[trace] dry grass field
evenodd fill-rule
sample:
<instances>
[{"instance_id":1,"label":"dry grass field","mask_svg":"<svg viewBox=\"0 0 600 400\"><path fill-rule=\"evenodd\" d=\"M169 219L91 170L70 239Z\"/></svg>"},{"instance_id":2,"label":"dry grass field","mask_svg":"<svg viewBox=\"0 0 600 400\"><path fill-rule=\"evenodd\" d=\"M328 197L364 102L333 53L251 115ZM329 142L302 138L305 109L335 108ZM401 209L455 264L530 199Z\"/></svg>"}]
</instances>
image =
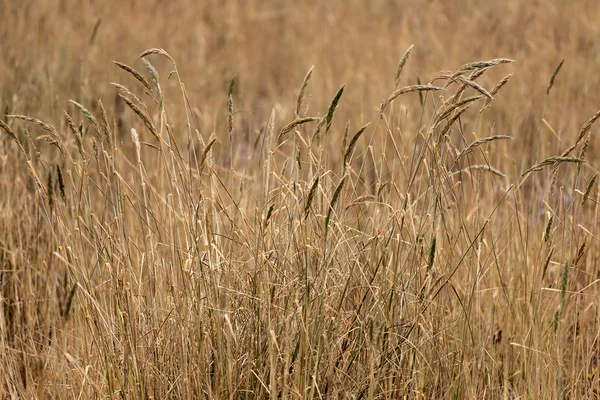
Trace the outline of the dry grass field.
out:
<instances>
[{"instance_id":1,"label":"dry grass field","mask_svg":"<svg viewBox=\"0 0 600 400\"><path fill-rule=\"evenodd\" d=\"M600 215L598 181L600 141L600 11L596 1L286 0L104 0L0 0L0 399L264 399L342 398L349 399L600 399Z\"/></svg>"}]
</instances>

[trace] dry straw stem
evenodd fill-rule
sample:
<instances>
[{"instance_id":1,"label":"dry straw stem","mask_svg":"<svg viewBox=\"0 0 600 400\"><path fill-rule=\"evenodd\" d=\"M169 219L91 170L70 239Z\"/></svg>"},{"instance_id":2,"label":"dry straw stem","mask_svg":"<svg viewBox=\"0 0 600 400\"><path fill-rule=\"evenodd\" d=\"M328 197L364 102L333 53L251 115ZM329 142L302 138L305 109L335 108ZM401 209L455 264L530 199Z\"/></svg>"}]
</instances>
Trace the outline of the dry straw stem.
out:
<instances>
[{"instance_id":1,"label":"dry straw stem","mask_svg":"<svg viewBox=\"0 0 600 400\"><path fill-rule=\"evenodd\" d=\"M282 139L286 134L290 132L296 127L303 124L319 120L319 118L313 117L306 117L302 118L299 118L291 122L282 128L280 132L277 137L277 142L280 143Z\"/></svg>"},{"instance_id":2,"label":"dry straw stem","mask_svg":"<svg viewBox=\"0 0 600 400\"><path fill-rule=\"evenodd\" d=\"M152 88L150 84L143 75L133 68L123 63L116 61L112 60L117 66L131 74L133 76L145 87L150 91L152 91Z\"/></svg>"},{"instance_id":3,"label":"dry straw stem","mask_svg":"<svg viewBox=\"0 0 600 400\"><path fill-rule=\"evenodd\" d=\"M406 63L409 58L414 45L411 45L406 51L401 58L400 62L399 62L395 76L395 84L394 88L396 88L397 87L400 80L401 74L404 67Z\"/></svg>"},{"instance_id":4,"label":"dry straw stem","mask_svg":"<svg viewBox=\"0 0 600 400\"><path fill-rule=\"evenodd\" d=\"M295 113L297 117L299 117L304 97L306 88L311 77L313 72L314 66L311 66L311 67L305 76L302 83L298 94L296 108Z\"/></svg>"}]
</instances>

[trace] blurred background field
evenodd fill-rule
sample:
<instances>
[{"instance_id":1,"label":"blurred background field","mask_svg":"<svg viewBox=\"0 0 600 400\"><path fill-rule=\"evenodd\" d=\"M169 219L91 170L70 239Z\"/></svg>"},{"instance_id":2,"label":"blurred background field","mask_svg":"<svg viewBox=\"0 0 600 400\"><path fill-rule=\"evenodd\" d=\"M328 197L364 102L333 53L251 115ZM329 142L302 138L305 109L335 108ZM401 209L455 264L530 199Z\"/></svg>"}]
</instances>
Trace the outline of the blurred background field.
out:
<instances>
[{"instance_id":1,"label":"blurred background field","mask_svg":"<svg viewBox=\"0 0 600 400\"><path fill-rule=\"evenodd\" d=\"M600 351L598 182L600 140L593 117L600 108L600 10L595 1L450 1L424 0L322 1L0 0L0 109L5 126L0 137L0 398L600 398ZM513 74L482 113L487 94L449 80L463 65L471 66L460 74L489 91L508 74ZM159 90L139 55L151 48L164 49L177 65L158 53L146 57L159 72ZM445 90L408 92L381 107L397 88L432 84ZM151 85L147 88L113 61L125 63L143 74ZM298 113L298 92L311 66L312 72ZM470 63L501 58L515 61L480 67ZM282 133L284 126L300 117L315 117ZM410 55L396 83L399 61L412 44ZM471 109L450 108L475 94ZM353 134L370 121L368 128L352 142ZM330 103L343 86L337 109ZM138 133L142 151L137 150L132 128ZM118 95L134 100L138 113ZM125 85L131 92L119 91L111 82ZM91 119L70 100L90 111ZM71 128L63 111L75 121Z\"/></svg>"}]
</instances>

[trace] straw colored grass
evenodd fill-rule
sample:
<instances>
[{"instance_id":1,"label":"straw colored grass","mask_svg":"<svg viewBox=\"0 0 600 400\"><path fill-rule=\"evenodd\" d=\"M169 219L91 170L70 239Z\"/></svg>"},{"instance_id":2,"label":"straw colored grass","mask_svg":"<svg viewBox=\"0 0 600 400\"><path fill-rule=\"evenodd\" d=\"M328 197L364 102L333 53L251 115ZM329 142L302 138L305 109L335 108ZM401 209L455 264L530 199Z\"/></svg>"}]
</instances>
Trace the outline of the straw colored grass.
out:
<instances>
[{"instance_id":1,"label":"straw colored grass","mask_svg":"<svg viewBox=\"0 0 600 400\"><path fill-rule=\"evenodd\" d=\"M598 8L571 3L539 9L520 1L512 6L486 1L474 8L450 7L443 2L309 2L283 6L278 2L127 2L111 13L114 2L87 4L67 0L20 6L0 4L8 23L0 26L3 43L0 100L0 398L286 398L396 399L401 398L597 398L600 394L599 277L598 107L597 77L584 67L593 63Z\"/></svg>"}]
</instances>

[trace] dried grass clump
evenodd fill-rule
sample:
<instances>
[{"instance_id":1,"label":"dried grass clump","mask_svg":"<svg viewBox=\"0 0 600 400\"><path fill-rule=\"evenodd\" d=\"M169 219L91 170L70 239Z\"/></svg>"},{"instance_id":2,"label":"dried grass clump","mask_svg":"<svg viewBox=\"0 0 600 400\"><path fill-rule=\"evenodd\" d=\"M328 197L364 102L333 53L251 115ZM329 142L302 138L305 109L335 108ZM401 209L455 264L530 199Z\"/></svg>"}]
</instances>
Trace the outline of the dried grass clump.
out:
<instances>
[{"instance_id":1,"label":"dried grass clump","mask_svg":"<svg viewBox=\"0 0 600 400\"><path fill-rule=\"evenodd\" d=\"M231 77L240 60L229 54L227 75L193 68L197 53L179 65L180 51L152 48L141 53L138 69L121 62L107 63L118 80L95 93L84 93L50 106L29 108L17 102L0 116L0 193L0 393L0 398L345 398L368 399L427 398L594 398L600 391L597 327L599 220L595 124L600 113L557 115L551 97L563 92L571 63L560 63L535 92L513 95L530 60L498 58L475 62L439 57L442 63L460 68L434 73L422 64L433 48L417 44L392 57L385 81L377 71L377 62L364 55L373 72L361 81L337 81L335 57L354 49L341 42L341 52L326 56L330 66L306 60L310 52L279 48L282 65L301 64L251 81L247 70ZM245 51L243 29L269 30L292 15L234 13L242 4L227 8L232 24L221 42ZM106 23L94 22L88 57L81 64L81 75L90 75ZM532 107L535 118L509 117L520 100ZM200 24L228 22L207 10ZM278 98L271 90L279 78L286 86ZM379 90L356 100L362 85ZM335 32L334 2L326 23ZM264 42L264 63L271 62L269 42ZM356 63L350 67L359 77L365 70ZM310 21L313 11L296 5ZM22 18L19 10L9 7L12 18ZM549 128L553 142L542 139ZM342 25L352 37L353 25ZM375 3L365 13L378 12Z\"/></svg>"}]
</instances>

